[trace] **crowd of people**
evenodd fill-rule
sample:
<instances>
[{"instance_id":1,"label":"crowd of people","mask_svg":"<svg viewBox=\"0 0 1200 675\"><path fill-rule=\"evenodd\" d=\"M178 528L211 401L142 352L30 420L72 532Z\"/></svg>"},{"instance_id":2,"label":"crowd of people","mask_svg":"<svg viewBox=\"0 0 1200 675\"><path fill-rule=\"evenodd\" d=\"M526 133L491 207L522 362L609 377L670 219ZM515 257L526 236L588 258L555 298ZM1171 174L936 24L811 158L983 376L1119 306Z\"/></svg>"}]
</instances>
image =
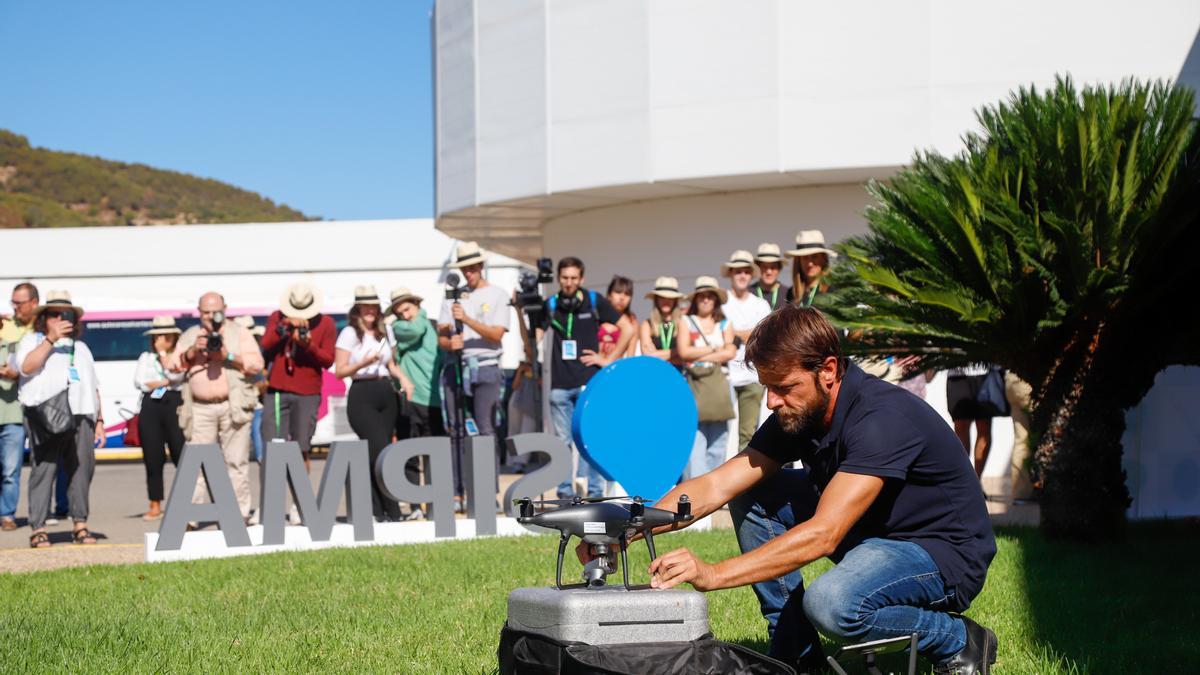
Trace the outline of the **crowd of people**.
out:
<instances>
[{"instance_id":1,"label":"crowd of people","mask_svg":"<svg viewBox=\"0 0 1200 675\"><path fill-rule=\"evenodd\" d=\"M733 252L719 267L720 277L701 275L686 294L675 277L659 276L645 295L652 307L642 321L633 312L634 281L614 275L604 294L585 288L585 262L569 255L556 263L557 292L547 296L535 326L518 321L526 351L511 381L501 367L504 334L508 333L516 294L487 281L487 254L474 242L459 244L452 264L465 283L438 306L436 319L423 306L425 299L405 288L392 289L386 304L372 285L358 286L343 329L325 312L322 291L303 282L289 286L263 327L248 316L228 317L225 299L215 291L198 299L199 324L182 331L172 316L154 317L133 378L142 398L135 425L145 467L149 507L143 517L152 521L163 516L165 462L178 462L187 442L219 445L244 518L253 524L250 461L261 461L273 441L296 441L308 466L326 370L350 382L346 416L355 435L366 441L371 465L393 439L450 434L456 508L464 509L464 440L468 435L494 436L499 419L510 434L536 430L540 382L534 377L535 345L543 343L543 370L550 379L548 406L552 431L572 447L571 422L578 398L595 372L618 359L642 354L669 362L687 379L699 410L695 445L681 480L704 475L725 461L730 420L736 420L737 450L745 450L762 420L764 387L745 361L745 344L755 326L784 305L808 306L829 288L826 273L837 254L826 246L821 231L804 230L789 251L771 243ZM47 527L60 510L73 520L74 542L95 543L87 522L96 448L106 442L94 362L83 332L83 311L65 291L51 291L43 304L34 285L22 282L12 290L12 314L0 328L0 526L13 530L26 437L32 469L28 484L30 545L48 547ZM981 474L990 442L990 420L972 405L981 373L968 369L951 373L947 392L957 431ZM923 396L928 373L910 373L905 360L878 359L860 363L864 370ZM575 451L576 472L556 488L559 497L604 495L605 477ZM373 514L380 522L422 518L420 504L399 505L376 484L372 493ZM1015 452L1013 473L1018 497L1028 497L1029 481L1022 465L1027 452ZM1022 383L1009 379L1014 419L1025 425ZM414 458L405 469L411 482L421 481L421 464ZM201 477L192 500L208 501L208 489ZM499 443L496 458L519 467ZM780 281L790 259L791 286ZM57 481L59 509L50 511ZM978 430L971 448L969 425ZM288 518L300 522L293 505Z\"/></svg>"}]
</instances>

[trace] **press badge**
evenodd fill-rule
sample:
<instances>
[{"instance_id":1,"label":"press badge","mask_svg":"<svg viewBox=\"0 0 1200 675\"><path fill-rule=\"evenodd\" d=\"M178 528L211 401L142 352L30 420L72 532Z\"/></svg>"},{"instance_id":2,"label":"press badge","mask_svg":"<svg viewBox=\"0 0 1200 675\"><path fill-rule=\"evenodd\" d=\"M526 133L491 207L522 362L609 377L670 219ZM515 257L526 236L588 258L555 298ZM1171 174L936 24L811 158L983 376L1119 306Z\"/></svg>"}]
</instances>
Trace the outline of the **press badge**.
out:
<instances>
[{"instance_id":1,"label":"press badge","mask_svg":"<svg viewBox=\"0 0 1200 675\"><path fill-rule=\"evenodd\" d=\"M466 431L469 436L479 436L479 430L477 425L474 419L468 416L465 420L464 424Z\"/></svg>"},{"instance_id":2,"label":"press badge","mask_svg":"<svg viewBox=\"0 0 1200 675\"><path fill-rule=\"evenodd\" d=\"M577 352L577 341L573 340L562 340L561 344L562 350L562 359L565 361L570 361L577 360L578 357Z\"/></svg>"},{"instance_id":3,"label":"press badge","mask_svg":"<svg viewBox=\"0 0 1200 675\"><path fill-rule=\"evenodd\" d=\"M156 400L162 398L167 390L166 387L159 387L154 389L151 393L151 398Z\"/></svg>"},{"instance_id":4,"label":"press badge","mask_svg":"<svg viewBox=\"0 0 1200 675\"><path fill-rule=\"evenodd\" d=\"M75 382L80 382L80 377L77 368L73 367L69 367L69 377L70 381Z\"/></svg>"}]
</instances>

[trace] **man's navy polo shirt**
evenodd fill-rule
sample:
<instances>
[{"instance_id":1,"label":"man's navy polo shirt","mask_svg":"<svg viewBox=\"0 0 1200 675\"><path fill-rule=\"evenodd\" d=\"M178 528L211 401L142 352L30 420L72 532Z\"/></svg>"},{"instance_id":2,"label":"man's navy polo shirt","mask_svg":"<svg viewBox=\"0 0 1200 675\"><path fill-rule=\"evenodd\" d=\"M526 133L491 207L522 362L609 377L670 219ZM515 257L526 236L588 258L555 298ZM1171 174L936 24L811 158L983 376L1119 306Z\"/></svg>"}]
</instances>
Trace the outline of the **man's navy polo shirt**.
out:
<instances>
[{"instance_id":1,"label":"man's navy polo shirt","mask_svg":"<svg viewBox=\"0 0 1200 675\"><path fill-rule=\"evenodd\" d=\"M934 560L947 584L955 588L956 602L964 609L981 590L996 547L981 488L960 441L940 415L923 400L904 389L879 380L849 362L842 378L830 429L822 438L784 433L775 414L770 415L748 445L779 462L802 461L818 491L823 491L837 471L885 478L884 488L873 504L847 535L833 556L835 562L864 540L875 537L914 542L927 551Z\"/></svg>"}]
</instances>

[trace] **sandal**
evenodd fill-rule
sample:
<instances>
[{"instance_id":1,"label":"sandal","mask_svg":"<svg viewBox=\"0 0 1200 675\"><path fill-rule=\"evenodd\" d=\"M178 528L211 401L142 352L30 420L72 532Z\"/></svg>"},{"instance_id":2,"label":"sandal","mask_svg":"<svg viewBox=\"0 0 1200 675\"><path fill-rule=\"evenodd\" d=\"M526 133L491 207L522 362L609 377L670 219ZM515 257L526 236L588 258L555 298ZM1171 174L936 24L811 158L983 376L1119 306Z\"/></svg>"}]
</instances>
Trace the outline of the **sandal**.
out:
<instances>
[{"instance_id":1,"label":"sandal","mask_svg":"<svg viewBox=\"0 0 1200 675\"><path fill-rule=\"evenodd\" d=\"M97 540L90 532L87 527L82 527L82 528L75 530L73 534L73 540L75 544L96 544Z\"/></svg>"},{"instance_id":2,"label":"sandal","mask_svg":"<svg viewBox=\"0 0 1200 675\"><path fill-rule=\"evenodd\" d=\"M32 534L30 538L30 548L44 548L52 546L47 532L43 531L39 531Z\"/></svg>"}]
</instances>

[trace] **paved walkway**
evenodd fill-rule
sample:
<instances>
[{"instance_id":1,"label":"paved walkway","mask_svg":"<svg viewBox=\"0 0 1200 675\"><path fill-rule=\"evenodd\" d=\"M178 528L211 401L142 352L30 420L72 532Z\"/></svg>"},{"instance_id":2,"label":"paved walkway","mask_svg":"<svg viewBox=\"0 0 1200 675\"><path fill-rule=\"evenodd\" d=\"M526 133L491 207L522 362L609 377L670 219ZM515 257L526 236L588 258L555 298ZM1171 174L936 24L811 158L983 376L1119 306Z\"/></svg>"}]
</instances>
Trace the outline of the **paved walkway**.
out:
<instances>
[{"instance_id":1,"label":"paved walkway","mask_svg":"<svg viewBox=\"0 0 1200 675\"><path fill-rule=\"evenodd\" d=\"M124 564L140 562L144 559L143 533L158 530L162 520L148 522L141 519L147 507L144 467L141 463L106 463L98 466L92 485L89 527L99 540L97 545L81 546L71 543L71 520L65 519L57 525L48 526L52 543L49 549L33 550L28 547L30 531L26 524L28 509L26 502L26 488L29 470L23 469L20 501L17 512L20 529L9 532L0 531L0 572L23 572L98 564ZM995 524L1037 524L1038 508L1035 504L1010 507L998 502L987 502ZM315 490L324 468L324 460L314 459L310 476ZM500 478L501 494L520 475L502 474ZM714 515L714 527L731 527L727 513ZM168 493L174 476L174 468L168 464L165 470L165 485ZM257 485L259 466L251 463L251 485ZM254 489L255 505L257 509L257 489ZM344 501L338 512L345 513Z\"/></svg>"}]
</instances>

